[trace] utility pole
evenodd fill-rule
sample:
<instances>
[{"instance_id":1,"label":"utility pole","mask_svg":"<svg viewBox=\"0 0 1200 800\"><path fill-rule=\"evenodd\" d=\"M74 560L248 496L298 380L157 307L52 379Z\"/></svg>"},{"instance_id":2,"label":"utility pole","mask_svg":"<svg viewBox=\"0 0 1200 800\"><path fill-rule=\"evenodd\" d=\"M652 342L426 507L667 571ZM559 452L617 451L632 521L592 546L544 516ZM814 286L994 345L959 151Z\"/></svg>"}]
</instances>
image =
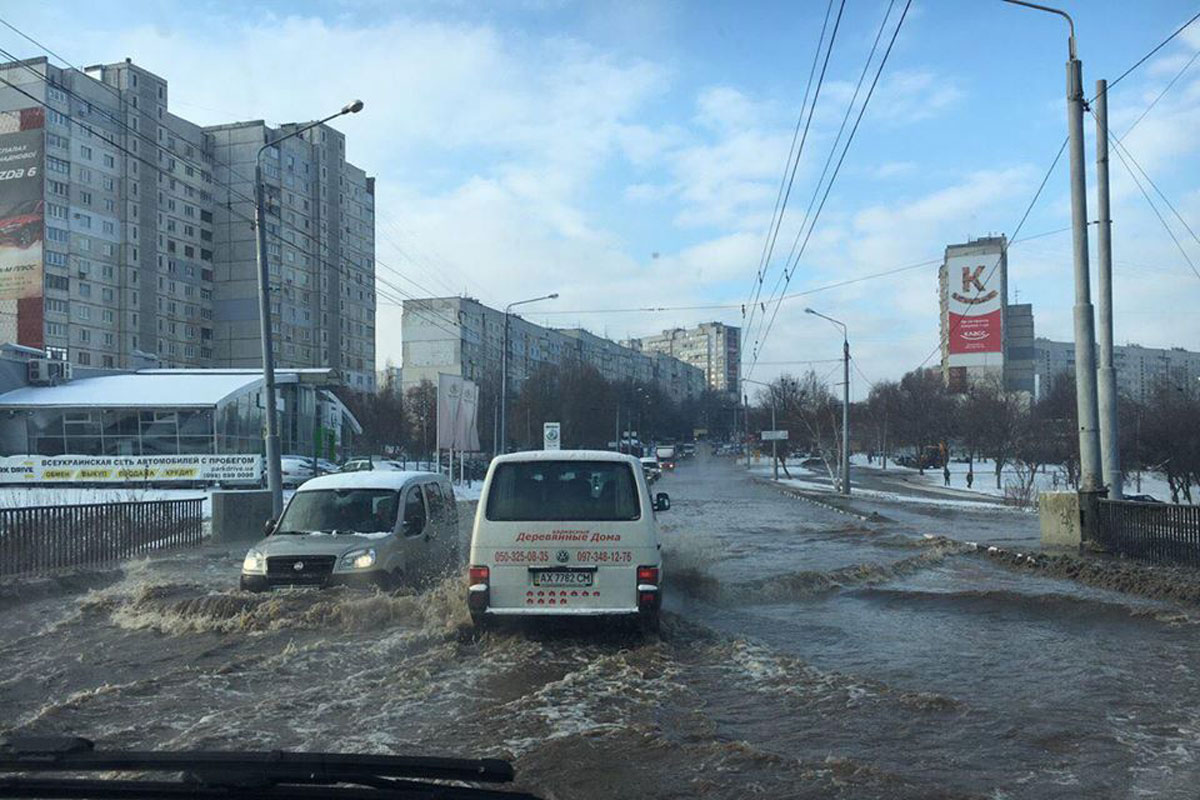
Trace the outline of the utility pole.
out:
<instances>
[{"instance_id":1,"label":"utility pole","mask_svg":"<svg viewBox=\"0 0 1200 800\"><path fill-rule=\"evenodd\" d=\"M265 453L268 488L271 493L274 519L278 519L283 511L281 461L272 330L269 265L267 255L266 204L264 178L261 162L262 153L278 145L284 140L298 136L337 117L362 111L364 103L360 100L353 100L336 113L296 129L260 146L255 154L255 216L260 328L262 358L265 425Z\"/></svg>"},{"instance_id":2,"label":"utility pole","mask_svg":"<svg viewBox=\"0 0 1200 800\"><path fill-rule=\"evenodd\" d=\"M772 443L773 469L773 479L778 481L778 469L777 440L773 438ZM772 405L772 432L777 431L776 412L776 401L774 387L771 391Z\"/></svg>"},{"instance_id":3,"label":"utility pole","mask_svg":"<svg viewBox=\"0 0 1200 800\"><path fill-rule=\"evenodd\" d=\"M507 305L504 310L503 346L502 351L501 397L500 410L500 429L499 440L500 450L497 455L507 451L507 395L509 336L511 309L516 306L545 300L558 298L558 293L552 293L547 295L514 302Z\"/></svg>"},{"instance_id":4,"label":"utility pole","mask_svg":"<svg viewBox=\"0 0 1200 800\"><path fill-rule=\"evenodd\" d=\"M1123 477L1120 470L1118 421L1118 405L1113 347L1112 262L1111 223L1109 177L1107 81L1102 79L1096 82L1095 116L1097 128L1096 144L1098 220L1098 245L1099 295L1098 311L1099 321L1099 368L1097 374L1097 385L1099 420L1099 436L1103 484L1107 486L1109 499L1121 499L1123 495Z\"/></svg>"},{"instance_id":5,"label":"utility pole","mask_svg":"<svg viewBox=\"0 0 1200 800\"><path fill-rule=\"evenodd\" d=\"M847 328L844 323L810 308L806 308L805 313L811 314L827 320L840 328L843 335L843 397L840 478L840 494L849 496L851 492L850 482L849 423L849 372L850 352Z\"/></svg>"},{"instance_id":6,"label":"utility pole","mask_svg":"<svg viewBox=\"0 0 1200 800\"><path fill-rule=\"evenodd\" d=\"M1058 9L1018 0L1004 0L1010 3L1056 14L1065 18L1070 28L1068 44L1069 54L1066 70L1075 292L1074 319L1076 370L1076 396L1080 460L1080 492L1092 494L1102 490L1094 322L1094 312L1090 297L1085 164L1083 129L1084 98L1081 63L1078 59L1073 21L1069 15Z\"/></svg>"}]
</instances>

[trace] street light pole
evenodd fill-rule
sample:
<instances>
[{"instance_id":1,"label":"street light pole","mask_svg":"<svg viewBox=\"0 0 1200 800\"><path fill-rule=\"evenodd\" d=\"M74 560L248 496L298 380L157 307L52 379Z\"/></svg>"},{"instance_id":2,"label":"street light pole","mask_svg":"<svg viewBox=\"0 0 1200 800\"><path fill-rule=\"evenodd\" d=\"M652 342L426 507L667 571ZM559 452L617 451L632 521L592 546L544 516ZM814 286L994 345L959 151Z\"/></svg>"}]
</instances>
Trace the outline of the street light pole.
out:
<instances>
[{"instance_id":1,"label":"street light pole","mask_svg":"<svg viewBox=\"0 0 1200 800\"><path fill-rule=\"evenodd\" d=\"M558 299L558 293L552 293L547 295L514 302L507 305L504 310L504 321L502 359L501 399L500 412L500 433L499 446L500 450L497 455L507 451L507 395L509 334L511 309L517 306L549 299Z\"/></svg>"},{"instance_id":2,"label":"street light pole","mask_svg":"<svg viewBox=\"0 0 1200 800\"><path fill-rule=\"evenodd\" d=\"M280 440L277 409L269 276L265 213L265 190L261 159L261 154L269 148L340 116L361 111L364 103L360 100L355 100L343 107L339 112L295 130L259 147L255 157L255 188L258 283L264 390L264 400L266 420L265 451L268 485L272 498L273 518L278 519L283 509Z\"/></svg>"},{"instance_id":3,"label":"street light pole","mask_svg":"<svg viewBox=\"0 0 1200 800\"><path fill-rule=\"evenodd\" d=\"M1076 367L1076 395L1080 460L1080 492L1093 493L1101 490L1101 471L1098 402L1096 376L1094 314L1090 296L1086 192L1086 168L1084 160L1083 117L1085 102L1082 86L1081 63L1077 57L1073 22L1069 15L1058 9L1018 0L1004 0L1010 3L1056 14L1067 20L1070 30L1068 43L1069 57L1067 64L1067 95L1075 288L1074 323Z\"/></svg>"},{"instance_id":4,"label":"street light pole","mask_svg":"<svg viewBox=\"0 0 1200 800\"><path fill-rule=\"evenodd\" d=\"M843 388L842 433L840 475L840 494L847 495L851 494L850 478L849 425L849 368L850 352L846 325L840 321L807 307L804 312L826 319L840 328L843 334Z\"/></svg>"}]
</instances>

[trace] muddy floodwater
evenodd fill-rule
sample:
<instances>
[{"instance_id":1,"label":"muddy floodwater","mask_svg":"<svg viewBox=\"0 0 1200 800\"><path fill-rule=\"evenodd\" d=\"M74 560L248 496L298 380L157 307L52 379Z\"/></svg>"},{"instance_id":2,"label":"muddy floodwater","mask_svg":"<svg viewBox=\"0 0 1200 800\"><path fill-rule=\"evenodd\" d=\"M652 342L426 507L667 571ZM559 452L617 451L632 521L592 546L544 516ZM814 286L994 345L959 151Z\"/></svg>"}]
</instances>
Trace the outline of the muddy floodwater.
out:
<instances>
[{"instance_id":1,"label":"muddy floodwater","mask_svg":"<svg viewBox=\"0 0 1200 800\"><path fill-rule=\"evenodd\" d=\"M90 737L107 747L296 749L500 757L514 760L520 787L554 798L663 797L914 797L1058 798L1195 797L1200 787L1200 630L1195 606L1145 599L1013 567L963 545L962 540L1036 539L1036 516L1001 509L960 514L942 507L925 514L916 506L866 521L798 500L747 476L728 460L703 456L684 462L654 488L672 494L672 509L664 514L665 614L661 638L603 625L523 626L476 636L470 629L460 574L412 593L291 590L256 596L236 590L243 549L208 546L127 563L107 572L40 579L0 593L0 732L70 733Z\"/></svg>"}]
</instances>

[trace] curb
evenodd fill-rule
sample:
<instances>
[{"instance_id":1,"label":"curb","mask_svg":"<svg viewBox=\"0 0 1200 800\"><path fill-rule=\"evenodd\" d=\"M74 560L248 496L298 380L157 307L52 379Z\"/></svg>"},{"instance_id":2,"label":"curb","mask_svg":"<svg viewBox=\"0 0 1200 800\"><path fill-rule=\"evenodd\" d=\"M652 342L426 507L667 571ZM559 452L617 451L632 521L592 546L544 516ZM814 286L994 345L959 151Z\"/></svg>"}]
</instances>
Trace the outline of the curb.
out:
<instances>
[{"instance_id":1,"label":"curb","mask_svg":"<svg viewBox=\"0 0 1200 800\"><path fill-rule=\"evenodd\" d=\"M804 494L797 490L781 486L770 480L755 478L757 482L770 486L786 496L841 514L855 518L861 521L873 521L877 518L837 507Z\"/></svg>"}]
</instances>

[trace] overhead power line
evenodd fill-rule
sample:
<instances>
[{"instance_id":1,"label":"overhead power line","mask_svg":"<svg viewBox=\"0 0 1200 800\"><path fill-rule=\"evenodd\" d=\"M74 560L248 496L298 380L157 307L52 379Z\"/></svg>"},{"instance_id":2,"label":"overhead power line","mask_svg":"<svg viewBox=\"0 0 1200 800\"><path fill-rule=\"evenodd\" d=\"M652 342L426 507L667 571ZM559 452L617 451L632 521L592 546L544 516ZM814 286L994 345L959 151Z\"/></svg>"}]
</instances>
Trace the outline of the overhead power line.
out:
<instances>
[{"instance_id":1,"label":"overhead power line","mask_svg":"<svg viewBox=\"0 0 1200 800\"><path fill-rule=\"evenodd\" d=\"M790 268L785 264L786 275L784 289L789 283L801 258L843 164L867 108L877 86L913 0L907 0L874 76L873 80L849 135L820 202L814 214L803 242ZM781 301L777 301L771 320L761 338L764 344L769 335L778 314ZM748 374L753 372L754 366L753 361ZM757 346L755 357L757 359Z\"/></svg>"},{"instance_id":2,"label":"overhead power line","mask_svg":"<svg viewBox=\"0 0 1200 800\"><path fill-rule=\"evenodd\" d=\"M834 0L829 0L817 47L815 51L799 115L781 180L780 188L772 216L755 280L751 290L750 305L750 319L743 324L748 327L752 326L764 279L769 267L778 235L786 210L792 187L808 135L821 87L845 6L845 0L841 2L816 90L810 107L808 100ZM799 131L803 122L803 135L800 139L799 149L795 148ZM806 106L808 109L808 119L804 122Z\"/></svg>"}]
</instances>

